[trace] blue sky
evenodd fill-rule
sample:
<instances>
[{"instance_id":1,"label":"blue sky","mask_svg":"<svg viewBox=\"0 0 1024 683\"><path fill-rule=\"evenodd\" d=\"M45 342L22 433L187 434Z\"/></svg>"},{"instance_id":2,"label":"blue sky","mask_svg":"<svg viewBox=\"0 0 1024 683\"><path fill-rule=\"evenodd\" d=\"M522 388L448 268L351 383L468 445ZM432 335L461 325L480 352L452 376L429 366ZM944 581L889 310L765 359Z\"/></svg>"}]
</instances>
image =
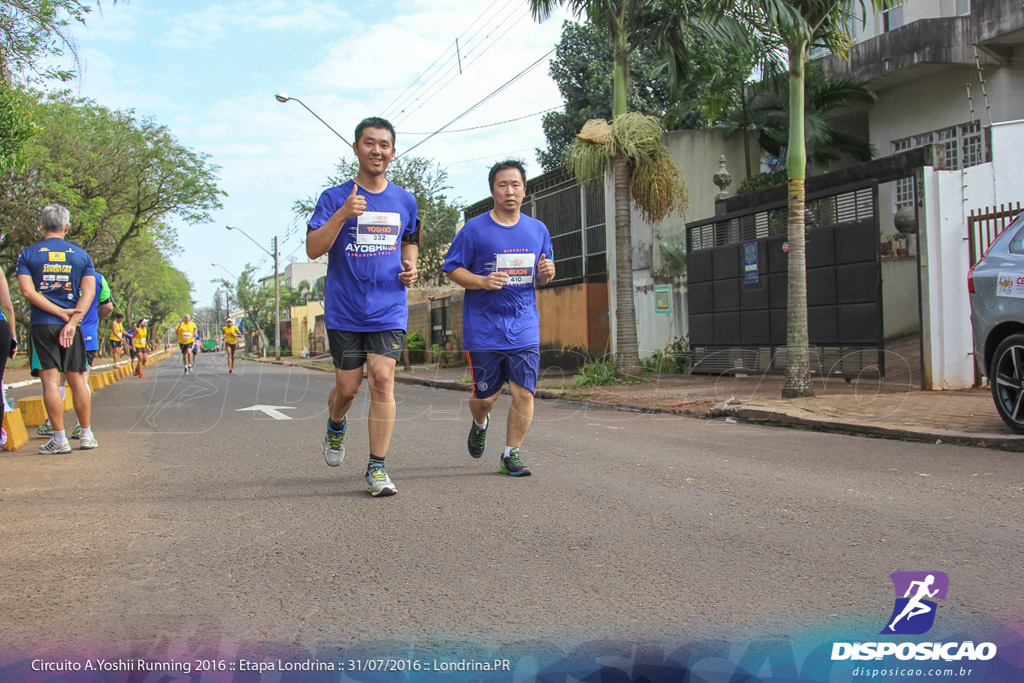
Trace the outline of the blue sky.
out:
<instances>
[{"instance_id":1,"label":"blue sky","mask_svg":"<svg viewBox=\"0 0 1024 683\"><path fill-rule=\"evenodd\" d=\"M131 109L169 127L182 144L207 154L219 168L220 187L228 193L212 223L199 226L178 225L182 253L174 263L190 277L198 305L210 305L215 287L209 280L226 276L216 262L237 275L249 261L270 275L273 261L243 236L223 228L237 224L270 252L272 235L279 235L282 264L292 257L304 260L304 226L296 225L290 206L297 199L318 195L338 160L352 151L297 102L278 103L273 96L282 91L300 99L351 142L354 126L366 116L383 114L395 124L399 154L479 102L551 50L560 36L561 14L540 25L530 17L526 0L405 0L365 3L312 0L223 0L133 0L92 13L86 26L73 28L81 65L78 93L114 109ZM449 173L450 197L469 203L487 197L486 170L493 161L513 155L524 160L531 176L541 173L532 150L545 144L538 112L561 106L561 97L547 73L547 58L512 85L451 126L449 130L477 129L436 135L410 153L437 161ZM458 37L463 69L459 75L453 49ZM413 85L426 72L425 84ZM521 117L513 123L488 125Z\"/></svg>"}]
</instances>

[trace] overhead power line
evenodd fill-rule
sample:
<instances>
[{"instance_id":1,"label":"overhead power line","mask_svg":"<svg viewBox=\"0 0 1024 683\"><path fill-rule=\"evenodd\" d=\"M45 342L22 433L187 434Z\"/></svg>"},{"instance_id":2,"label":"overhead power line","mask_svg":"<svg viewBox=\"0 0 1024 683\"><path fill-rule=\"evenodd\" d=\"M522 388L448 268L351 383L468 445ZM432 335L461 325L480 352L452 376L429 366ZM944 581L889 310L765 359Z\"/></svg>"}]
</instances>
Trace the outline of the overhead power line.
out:
<instances>
[{"instance_id":1,"label":"overhead power line","mask_svg":"<svg viewBox=\"0 0 1024 683\"><path fill-rule=\"evenodd\" d=\"M494 127L536 116L561 109L563 105L553 107L533 113L502 121L462 129L438 131L436 134L449 134L466 132L490 127ZM430 135L430 132L414 132L398 131L398 134L405 135Z\"/></svg>"},{"instance_id":2,"label":"overhead power line","mask_svg":"<svg viewBox=\"0 0 1024 683\"><path fill-rule=\"evenodd\" d=\"M540 58L528 66L494 91L460 114L440 128L423 139L398 156L403 156L433 137L476 109L507 88L543 62L555 51L554 47Z\"/></svg>"},{"instance_id":3,"label":"overhead power line","mask_svg":"<svg viewBox=\"0 0 1024 683\"><path fill-rule=\"evenodd\" d=\"M393 108L408 95L413 99L419 91L426 87L430 87L430 82L436 75L439 80L444 75L437 75L449 65L455 62L454 68L458 68L458 56L454 42L450 47L446 47L438 57L418 76L386 107L382 111L382 116L387 117L397 112ZM489 6L479 15L470 24L455 40L461 42L462 49L468 49L482 29L470 34L475 25L483 19L500 0L493 0ZM508 0L503 9L517 0ZM445 57L444 61L438 64Z\"/></svg>"}]
</instances>

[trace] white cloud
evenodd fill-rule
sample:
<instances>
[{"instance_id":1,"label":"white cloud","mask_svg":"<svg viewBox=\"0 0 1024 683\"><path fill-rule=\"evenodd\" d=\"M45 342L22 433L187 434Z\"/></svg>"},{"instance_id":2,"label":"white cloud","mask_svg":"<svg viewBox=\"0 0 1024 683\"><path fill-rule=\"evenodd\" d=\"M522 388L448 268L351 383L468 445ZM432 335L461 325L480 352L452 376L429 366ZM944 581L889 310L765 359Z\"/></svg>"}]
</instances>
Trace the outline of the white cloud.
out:
<instances>
[{"instance_id":1,"label":"white cloud","mask_svg":"<svg viewBox=\"0 0 1024 683\"><path fill-rule=\"evenodd\" d=\"M348 20L349 14L330 3L301 0L289 3L271 0L259 3L241 2L212 4L171 18L169 28L159 40L161 44L181 49L200 49L211 50L233 40L239 35L255 31L275 31L300 30L306 33L312 33L335 30Z\"/></svg>"}]
</instances>

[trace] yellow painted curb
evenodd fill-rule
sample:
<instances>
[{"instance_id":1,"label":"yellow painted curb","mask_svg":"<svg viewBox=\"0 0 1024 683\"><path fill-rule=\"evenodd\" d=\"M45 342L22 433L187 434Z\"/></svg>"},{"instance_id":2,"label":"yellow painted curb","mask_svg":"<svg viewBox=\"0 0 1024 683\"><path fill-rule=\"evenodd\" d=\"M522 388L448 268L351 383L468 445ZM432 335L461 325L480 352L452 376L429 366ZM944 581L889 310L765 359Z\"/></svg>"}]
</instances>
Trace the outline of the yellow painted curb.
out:
<instances>
[{"instance_id":1,"label":"yellow painted curb","mask_svg":"<svg viewBox=\"0 0 1024 683\"><path fill-rule=\"evenodd\" d=\"M29 439L20 409L16 409L13 411L4 413L3 420L3 427L7 434L7 441L3 447L3 451L15 451L28 443Z\"/></svg>"},{"instance_id":2,"label":"yellow painted curb","mask_svg":"<svg viewBox=\"0 0 1024 683\"><path fill-rule=\"evenodd\" d=\"M43 424L47 418L47 414L44 402L42 396L32 396L19 399L17 407L21 414L23 421L23 425L27 427L36 427Z\"/></svg>"}]
</instances>

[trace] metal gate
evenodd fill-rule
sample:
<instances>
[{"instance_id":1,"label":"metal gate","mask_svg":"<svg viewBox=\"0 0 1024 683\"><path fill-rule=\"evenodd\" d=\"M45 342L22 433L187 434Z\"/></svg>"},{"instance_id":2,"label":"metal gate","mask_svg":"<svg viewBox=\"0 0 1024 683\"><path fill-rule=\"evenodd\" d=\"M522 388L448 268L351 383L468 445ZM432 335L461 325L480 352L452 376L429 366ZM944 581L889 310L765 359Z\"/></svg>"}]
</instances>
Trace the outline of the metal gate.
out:
<instances>
[{"instance_id":1,"label":"metal gate","mask_svg":"<svg viewBox=\"0 0 1024 683\"><path fill-rule=\"evenodd\" d=\"M435 345L439 346L441 350L445 350L452 337L450 315L449 316L450 302L450 297L431 297L430 302L431 308L430 312L431 330L431 348Z\"/></svg>"},{"instance_id":2,"label":"metal gate","mask_svg":"<svg viewBox=\"0 0 1024 683\"><path fill-rule=\"evenodd\" d=\"M788 263L786 238L787 208L784 201L703 221L687 224L689 344L693 353L693 373L784 372L786 368ZM807 301L811 367L814 374L853 376L870 367L884 375L884 340L879 239L877 183L872 182L809 194L806 213Z\"/></svg>"}]
</instances>

